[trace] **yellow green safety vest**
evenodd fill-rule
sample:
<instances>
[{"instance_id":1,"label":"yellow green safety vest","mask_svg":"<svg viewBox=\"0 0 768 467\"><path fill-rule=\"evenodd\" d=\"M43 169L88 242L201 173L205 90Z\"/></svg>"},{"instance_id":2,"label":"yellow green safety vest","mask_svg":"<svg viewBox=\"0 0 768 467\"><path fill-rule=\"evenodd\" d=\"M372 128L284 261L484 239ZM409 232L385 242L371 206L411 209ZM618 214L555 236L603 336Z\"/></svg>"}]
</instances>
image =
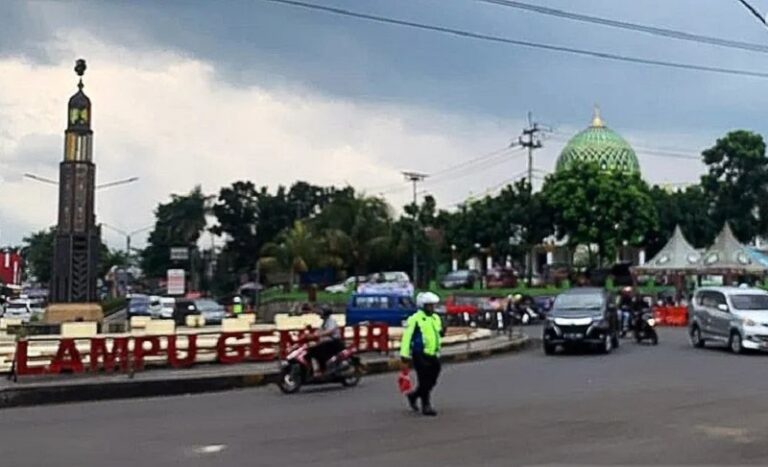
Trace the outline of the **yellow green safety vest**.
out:
<instances>
[{"instance_id":1,"label":"yellow green safety vest","mask_svg":"<svg viewBox=\"0 0 768 467\"><path fill-rule=\"evenodd\" d=\"M400 353L401 357L410 358L413 353L422 353L429 356L438 356L441 345L441 338L442 324L438 315L434 313L430 316L422 310L419 310L409 317L401 340Z\"/></svg>"}]
</instances>

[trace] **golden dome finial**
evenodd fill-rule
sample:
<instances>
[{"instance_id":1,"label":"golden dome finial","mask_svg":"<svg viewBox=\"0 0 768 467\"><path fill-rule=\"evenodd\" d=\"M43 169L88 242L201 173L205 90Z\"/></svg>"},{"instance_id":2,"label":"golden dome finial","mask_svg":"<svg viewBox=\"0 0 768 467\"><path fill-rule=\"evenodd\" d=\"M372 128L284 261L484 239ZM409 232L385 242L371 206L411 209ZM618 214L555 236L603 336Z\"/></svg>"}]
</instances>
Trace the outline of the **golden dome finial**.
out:
<instances>
[{"instance_id":1,"label":"golden dome finial","mask_svg":"<svg viewBox=\"0 0 768 467\"><path fill-rule=\"evenodd\" d=\"M595 104L594 107L593 114L592 127L596 127L600 128L605 126L603 121L600 116L600 108L598 104Z\"/></svg>"}]
</instances>

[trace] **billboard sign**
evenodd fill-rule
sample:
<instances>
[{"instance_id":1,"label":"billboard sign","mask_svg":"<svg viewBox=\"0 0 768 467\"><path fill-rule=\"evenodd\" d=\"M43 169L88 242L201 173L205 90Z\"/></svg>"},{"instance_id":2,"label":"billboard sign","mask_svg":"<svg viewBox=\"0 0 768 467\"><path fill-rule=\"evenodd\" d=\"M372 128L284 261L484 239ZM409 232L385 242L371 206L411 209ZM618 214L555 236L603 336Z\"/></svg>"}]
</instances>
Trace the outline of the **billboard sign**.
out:
<instances>
[{"instance_id":1,"label":"billboard sign","mask_svg":"<svg viewBox=\"0 0 768 467\"><path fill-rule=\"evenodd\" d=\"M185 270L181 269L168 269L167 272L167 294L172 296L177 295L184 295L185 291Z\"/></svg>"}]
</instances>

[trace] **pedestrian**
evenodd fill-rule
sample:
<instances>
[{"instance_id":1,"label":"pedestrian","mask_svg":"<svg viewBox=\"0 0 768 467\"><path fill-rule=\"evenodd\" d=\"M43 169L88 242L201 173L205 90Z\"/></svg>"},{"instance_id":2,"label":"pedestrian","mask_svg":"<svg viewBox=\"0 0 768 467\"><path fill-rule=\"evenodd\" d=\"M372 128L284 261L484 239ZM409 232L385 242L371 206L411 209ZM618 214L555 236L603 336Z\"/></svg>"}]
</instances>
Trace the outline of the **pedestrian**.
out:
<instances>
[{"instance_id":1,"label":"pedestrian","mask_svg":"<svg viewBox=\"0 0 768 467\"><path fill-rule=\"evenodd\" d=\"M235 296L233 299L232 310L233 315L236 317L240 315L243 311L243 306L241 298L239 296Z\"/></svg>"},{"instance_id":2,"label":"pedestrian","mask_svg":"<svg viewBox=\"0 0 768 467\"><path fill-rule=\"evenodd\" d=\"M431 405L431 393L436 384L441 368L439 357L441 339L444 334L440 318L435 312L435 308L440 299L434 292L424 292L418 294L416 299L418 311L409 317L402 338L400 351L402 363L404 368L414 367L417 377L417 386L415 390L407 394L408 403L413 411L418 412L419 408L418 402L421 401L421 414L428 416L434 416L438 414Z\"/></svg>"}]
</instances>

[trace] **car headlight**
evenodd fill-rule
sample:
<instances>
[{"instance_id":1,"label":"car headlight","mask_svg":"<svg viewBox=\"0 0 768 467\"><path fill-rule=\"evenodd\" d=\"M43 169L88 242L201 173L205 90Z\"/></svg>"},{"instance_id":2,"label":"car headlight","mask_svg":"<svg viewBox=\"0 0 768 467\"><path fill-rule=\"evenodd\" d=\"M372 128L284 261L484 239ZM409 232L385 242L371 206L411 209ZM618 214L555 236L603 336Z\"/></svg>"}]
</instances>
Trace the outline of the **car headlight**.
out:
<instances>
[{"instance_id":1,"label":"car headlight","mask_svg":"<svg viewBox=\"0 0 768 467\"><path fill-rule=\"evenodd\" d=\"M757 326L758 324L758 323L750 319L747 318L742 320L743 325L751 327L753 326Z\"/></svg>"}]
</instances>

